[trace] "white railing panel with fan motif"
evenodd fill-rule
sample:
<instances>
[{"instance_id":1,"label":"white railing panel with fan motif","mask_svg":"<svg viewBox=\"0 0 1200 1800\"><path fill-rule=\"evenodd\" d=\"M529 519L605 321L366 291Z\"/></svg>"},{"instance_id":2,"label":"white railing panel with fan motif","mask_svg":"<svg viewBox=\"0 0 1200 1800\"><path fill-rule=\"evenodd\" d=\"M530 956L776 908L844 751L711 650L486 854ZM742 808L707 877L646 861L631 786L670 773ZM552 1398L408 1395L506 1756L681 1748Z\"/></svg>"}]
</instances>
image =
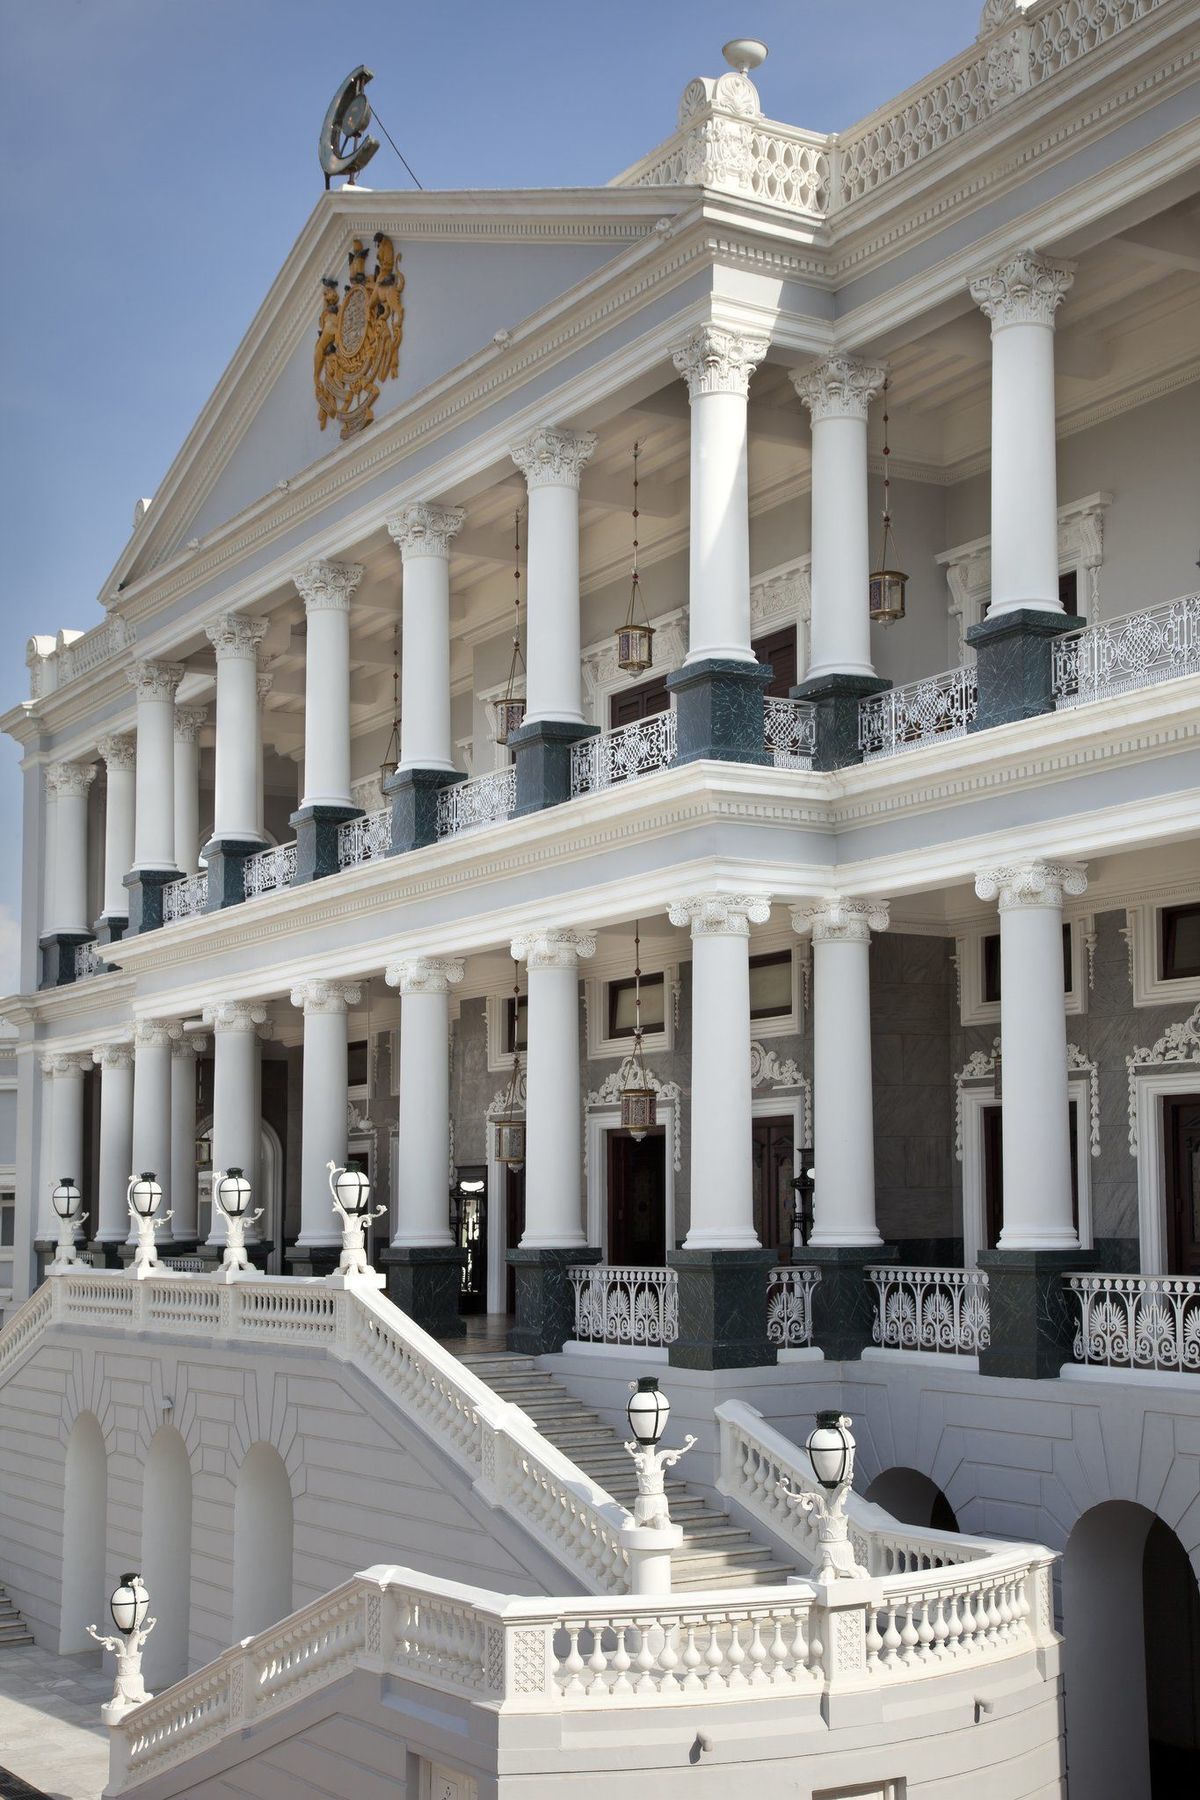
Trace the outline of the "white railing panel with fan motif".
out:
<instances>
[{"instance_id":1,"label":"white railing panel with fan motif","mask_svg":"<svg viewBox=\"0 0 1200 1800\"><path fill-rule=\"evenodd\" d=\"M859 746L865 759L886 756L932 743L960 738L966 734L976 714L978 699L977 672L973 666L962 666L859 701Z\"/></svg>"},{"instance_id":2,"label":"white railing panel with fan motif","mask_svg":"<svg viewBox=\"0 0 1200 1800\"><path fill-rule=\"evenodd\" d=\"M820 1270L817 1266L799 1265L782 1265L771 1269L767 1297L767 1334L769 1342L781 1348L797 1348L810 1346L812 1342L812 1292L820 1278Z\"/></svg>"},{"instance_id":3,"label":"white railing panel with fan motif","mask_svg":"<svg viewBox=\"0 0 1200 1800\"><path fill-rule=\"evenodd\" d=\"M284 845L274 846L248 857L243 864L244 895L247 900L291 886L295 878L297 862L297 845L293 842Z\"/></svg>"},{"instance_id":4,"label":"white railing panel with fan motif","mask_svg":"<svg viewBox=\"0 0 1200 1800\"><path fill-rule=\"evenodd\" d=\"M361 815L342 824L338 831L338 853L339 867L344 868L387 857L392 850L392 812L390 806Z\"/></svg>"},{"instance_id":5,"label":"white railing panel with fan motif","mask_svg":"<svg viewBox=\"0 0 1200 1800\"><path fill-rule=\"evenodd\" d=\"M911 1266L887 1265L867 1268L866 1275L876 1288L873 1341L882 1348L919 1350L975 1356L990 1343L990 1312L988 1277L985 1271Z\"/></svg>"},{"instance_id":6,"label":"white railing panel with fan motif","mask_svg":"<svg viewBox=\"0 0 1200 1800\"><path fill-rule=\"evenodd\" d=\"M437 797L436 829L439 838L452 836L506 820L511 816L516 800L516 771L514 767L496 771L441 789Z\"/></svg>"},{"instance_id":7,"label":"white railing panel with fan motif","mask_svg":"<svg viewBox=\"0 0 1200 1800\"><path fill-rule=\"evenodd\" d=\"M585 740L573 746L571 754L571 793L573 797L610 788L668 767L676 754L676 716L673 710L667 710Z\"/></svg>"},{"instance_id":8,"label":"white railing panel with fan motif","mask_svg":"<svg viewBox=\"0 0 1200 1800\"><path fill-rule=\"evenodd\" d=\"M806 770L811 768L817 745L817 723L815 705L804 700L767 697L764 703L764 732L766 748L771 752L773 764L777 768Z\"/></svg>"},{"instance_id":9,"label":"white railing panel with fan motif","mask_svg":"<svg viewBox=\"0 0 1200 1800\"><path fill-rule=\"evenodd\" d=\"M1074 1336L1073 1353L1075 1361L1086 1365L1136 1369L1200 1372L1200 1276L1111 1275L1082 1273L1066 1276L1066 1286L1079 1308L1079 1322Z\"/></svg>"},{"instance_id":10,"label":"white railing panel with fan motif","mask_svg":"<svg viewBox=\"0 0 1200 1800\"><path fill-rule=\"evenodd\" d=\"M676 1271L668 1267L591 1265L574 1265L568 1271L574 1291L574 1334L576 1341L659 1348L674 1343L678 1333L678 1279Z\"/></svg>"},{"instance_id":11,"label":"white railing panel with fan motif","mask_svg":"<svg viewBox=\"0 0 1200 1800\"><path fill-rule=\"evenodd\" d=\"M162 892L163 919L165 924L201 916L207 910L208 896L208 876L206 870L199 873L165 885Z\"/></svg>"},{"instance_id":12,"label":"white railing panel with fan motif","mask_svg":"<svg viewBox=\"0 0 1200 1800\"><path fill-rule=\"evenodd\" d=\"M1162 605L1088 627L1059 639L1053 646L1053 689L1057 708L1064 709L1189 674L1200 673L1200 593L1175 599Z\"/></svg>"}]
</instances>

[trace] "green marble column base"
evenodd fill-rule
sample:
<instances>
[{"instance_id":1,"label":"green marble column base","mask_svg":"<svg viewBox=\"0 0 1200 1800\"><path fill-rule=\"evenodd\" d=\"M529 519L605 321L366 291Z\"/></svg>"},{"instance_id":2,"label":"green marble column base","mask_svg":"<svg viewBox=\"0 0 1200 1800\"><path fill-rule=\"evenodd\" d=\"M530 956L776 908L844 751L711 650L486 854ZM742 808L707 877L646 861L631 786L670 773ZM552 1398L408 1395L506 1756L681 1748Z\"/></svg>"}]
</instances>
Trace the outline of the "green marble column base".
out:
<instances>
[{"instance_id":1,"label":"green marble column base","mask_svg":"<svg viewBox=\"0 0 1200 1800\"><path fill-rule=\"evenodd\" d=\"M446 788L461 782L466 778L457 771L426 768L412 768L398 771L384 782L384 792L392 812L392 855L435 843L438 837L437 820L439 794Z\"/></svg>"},{"instance_id":2,"label":"green marble column base","mask_svg":"<svg viewBox=\"0 0 1200 1800\"><path fill-rule=\"evenodd\" d=\"M1080 621L1065 614L1030 608L1018 608L992 615L967 630L966 641L976 649L979 703L970 730L979 731L1016 720L1034 717L1054 710L1052 674L1054 640L1079 627Z\"/></svg>"},{"instance_id":3,"label":"green marble column base","mask_svg":"<svg viewBox=\"0 0 1200 1800\"><path fill-rule=\"evenodd\" d=\"M677 1339L669 1348L669 1363L673 1366L707 1370L771 1365L776 1362L776 1349L767 1339L767 1296L769 1272L775 1261L775 1253L768 1249L724 1250L684 1249L668 1253L667 1264L677 1272L679 1325Z\"/></svg>"},{"instance_id":4,"label":"green marble column base","mask_svg":"<svg viewBox=\"0 0 1200 1800\"><path fill-rule=\"evenodd\" d=\"M516 798L513 817L523 816L563 802L571 798L571 750L576 743L597 734L597 727L564 721L540 720L520 727L509 735L508 746L514 754L516 774Z\"/></svg>"},{"instance_id":5,"label":"green marble column base","mask_svg":"<svg viewBox=\"0 0 1200 1800\"><path fill-rule=\"evenodd\" d=\"M161 927L163 920L163 908L162 891L164 887L182 878L182 872L176 869L168 871L135 869L122 880L130 896L127 935L133 936Z\"/></svg>"},{"instance_id":6,"label":"green marble column base","mask_svg":"<svg viewBox=\"0 0 1200 1800\"><path fill-rule=\"evenodd\" d=\"M978 1254L978 1267L987 1272L990 1316L990 1342L978 1355L981 1375L1038 1380L1057 1378L1064 1363L1071 1362L1078 1314L1066 1291L1062 1276L1090 1264L1090 1253L1076 1248L1063 1250L988 1250Z\"/></svg>"},{"instance_id":7,"label":"green marble column base","mask_svg":"<svg viewBox=\"0 0 1200 1800\"><path fill-rule=\"evenodd\" d=\"M677 729L676 765L698 760L720 760L768 766L773 760L765 745L765 691L773 677L769 666L732 659L710 658L683 667L668 675L666 685L674 698Z\"/></svg>"},{"instance_id":8,"label":"green marble column base","mask_svg":"<svg viewBox=\"0 0 1200 1800\"><path fill-rule=\"evenodd\" d=\"M567 1270L573 1265L600 1262L601 1251L589 1246L565 1248L514 1249L507 1253L507 1262L515 1271L515 1322L506 1335L509 1351L526 1356L560 1352L565 1342L573 1338L575 1325L574 1292Z\"/></svg>"},{"instance_id":9,"label":"green marble column base","mask_svg":"<svg viewBox=\"0 0 1200 1800\"><path fill-rule=\"evenodd\" d=\"M862 762L862 754L859 744L859 704L862 699L871 697L890 688L893 683L880 677L833 673L804 681L789 691L792 698L810 701L816 709L816 750L812 765L815 770L830 770Z\"/></svg>"},{"instance_id":10,"label":"green marble column base","mask_svg":"<svg viewBox=\"0 0 1200 1800\"><path fill-rule=\"evenodd\" d=\"M875 1343L876 1290L865 1274L868 1267L897 1261L896 1247L887 1244L874 1247L811 1246L794 1252L794 1262L816 1266L821 1275L812 1292L813 1343L822 1350L827 1360L851 1361L860 1359L863 1349Z\"/></svg>"},{"instance_id":11,"label":"green marble column base","mask_svg":"<svg viewBox=\"0 0 1200 1800\"><path fill-rule=\"evenodd\" d=\"M220 910L243 903L245 898L244 865L249 858L267 848L265 841L260 839L213 839L204 848L208 879L207 911Z\"/></svg>"},{"instance_id":12,"label":"green marble column base","mask_svg":"<svg viewBox=\"0 0 1200 1800\"><path fill-rule=\"evenodd\" d=\"M452 1246L389 1246L378 1256L379 1265L386 1278L388 1298L426 1331L440 1340L465 1336L466 1324L459 1310L465 1251Z\"/></svg>"},{"instance_id":13,"label":"green marble column base","mask_svg":"<svg viewBox=\"0 0 1200 1800\"><path fill-rule=\"evenodd\" d=\"M297 859L293 885L303 885L339 871L339 829L342 824L361 815L362 808L352 805L314 805L302 807L288 819L296 833Z\"/></svg>"},{"instance_id":14,"label":"green marble column base","mask_svg":"<svg viewBox=\"0 0 1200 1800\"><path fill-rule=\"evenodd\" d=\"M72 984L75 980L75 951L78 946L93 941L90 932L76 933L56 933L43 937L39 940L41 952L41 977L38 987L45 989Z\"/></svg>"}]
</instances>

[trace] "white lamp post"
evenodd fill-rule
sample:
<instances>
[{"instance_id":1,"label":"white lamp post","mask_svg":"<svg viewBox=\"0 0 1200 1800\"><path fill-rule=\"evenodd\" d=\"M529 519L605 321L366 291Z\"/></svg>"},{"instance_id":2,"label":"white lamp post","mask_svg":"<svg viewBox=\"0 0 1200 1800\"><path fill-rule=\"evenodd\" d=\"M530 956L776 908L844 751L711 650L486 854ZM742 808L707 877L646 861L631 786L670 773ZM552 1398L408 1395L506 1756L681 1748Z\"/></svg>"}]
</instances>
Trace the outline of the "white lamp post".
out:
<instances>
[{"instance_id":1,"label":"white lamp post","mask_svg":"<svg viewBox=\"0 0 1200 1800\"><path fill-rule=\"evenodd\" d=\"M213 1176L212 1191L227 1222L227 1232L221 1267L222 1279L228 1283L247 1272L250 1266L245 1247L245 1228L262 1216L263 1208L248 1212L252 1196L251 1186L239 1167L231 1166L227 1172L216 1171Z\"/></svg>"},{"instance_id":2,"label":"white lamp post","mask_svg":"<svg viewBox=\"0 0 1200 1800\"><path fill-rule=\"evenodd\" d=\"M820 1556L817 1581L862 1578L869 1572L856 1563L849 1537L846 1509L852 1487L855 1445L850 1417L833 1410L819 1412L805 1445L815 1478L823 1492L794 1491L785 1480L779 1483L776 1491L789 1507L812 1516L816 1531Z\"/></svg>"},{"instance_id":3,"label":"white lamp post","mask_svg":"<svg viewBox=\"0 0 1200 1800\"><path fill-rule=\"evenodd\" d=\"M334 1210L342 1217L343 1239L338 1271L327 1279L337 1282L354 1279L379 1287L384 1287L384 1277L376 1273L368 1263L365 1242L365 1230L370 1221L382 1215L387 1209L382 1205L370 1212L371 1187L368 1178L360 1171L346 1167L340 1167L331 1160L327 1166Z\"/></svg>"},{"instance_id":4,"label":"white lamp post","mask_svg":"<svg viewBox=\"0 0 1200 1800\"><path fill-rule=\"evenodd\" d=\"M137 1232L137 1245L130 1273L137 1279L168 1273L159 1265L155 1239L156 1228L161 1223L166 1224L172 1216L170 1212L160 1215L158 1210L162 1199L162 1190L153 1171L147 1171L130 1178L127 1193L128 1208Z\"/></svg>"},{"instance_id":5,"label":"white lamp post","mask_svg":"<svg viewBox=\"0 0 1200 1800\"><path fill-rule=\"evenodd\" d=\"M119 1636L114 1638L97 1632L94 1625L87 1626L88 1633L116 1658L117 1669L112 1699L101 1708L101 1716L107 1726L114 1727L133 1709L154 1697L146 1691L142 1678L141 1657L145 1641L157 1621L148 1616L149 1595L139 1573L131 1572L122 1575L110 1599L110 1610Z\"/></svg>"},{"instance_id":6,"label":"white lamp post","mask_svg":"<svg viewBox=\"0 0 1200 1800\"><path fill-rule=\"evenodd\" d=\"M79 1211L82 1201L82 1196L72 1177L62 1177L51 1193L51 1201L59 1221L58 1236L55 1259L47 1268L47 1274L61 1274L79 1267L75 1243L75 1233L87 1217Z\"/></svg>"},{"instance_id":7,"label":"white lamp post","mask_svg":"<svg viewBox=\"0 0 1200 1800\"><path fill-rule=\"evenodd\" d=\"M690 1433L678 1450L657 1449L670 1415L670 1403L653 1376L639 1378L626 1409L632 1436L624 1445L634 1462L638 1488L631 1525L622 1528L621 1542L629 1550L631 1592L645 1594L669 1594L671 1586L671 1554L683 1541L682 1527L671 1523L664 1476L697 1441Z\"/></svg>"}]
</instances>

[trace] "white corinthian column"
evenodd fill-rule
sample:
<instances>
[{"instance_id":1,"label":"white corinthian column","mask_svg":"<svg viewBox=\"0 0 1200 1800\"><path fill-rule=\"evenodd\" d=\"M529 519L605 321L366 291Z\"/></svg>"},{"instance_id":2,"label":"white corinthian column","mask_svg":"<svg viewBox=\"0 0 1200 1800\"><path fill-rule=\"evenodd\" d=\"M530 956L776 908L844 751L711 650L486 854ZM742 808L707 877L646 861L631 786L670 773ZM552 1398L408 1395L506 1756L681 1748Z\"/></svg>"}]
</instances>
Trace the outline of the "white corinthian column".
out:
<instances>
[{"instance_id":1,"label":"white corinthian column","mask_svg":"<svg viewBox=\"0 0 1200 1800\"><path fill-rule=\"evenodd\" d=\"M93 1239L102 1244L122 1244L129 1235L130 1225L127 1203L128 1180L133 1170L133 1115L134 1095L133 1050L129 1043L110 1043L93 1050L93 1059L100 1071L98 1194L94 1197L95 1215L90 1221Z\"/></svg>"},{"instance_id":2,"label":"white corinthian column","mask_svg":"<svg viewBox=\"0 0 1200 1800\"><path fill-rule=\"evenodd\" d=\"M215 651L217 676L215 784L213 841L220 842L260 843L263 837L258 827L258 744L260 725L257 686L257 650L266 630L266 621L226 613L204 630Z\"/></svg>"},{"instance_id":3,"label":"white corinthian column","mask_svg":"<svg viewBox=\"0 0 1200 1800\"><path fill-rule=\"evenodd\" d=\"M580 1075L578 962L595 954L595 937L571 928L537 931L512 939L512 956L528 964L528 1028L526 1130L526 1213L521 1249L585 1246L581 1204L582 1126Z\"/></svg>"},{"instance_id":4,"label":"white corinthian column","mask_svg":"<svg viewBox=\"0 0 1200 1800\"><path fill-rule=\"evenodd\" d=\"M304 1011L304 1031L302 1100L301 1225L297 1248L332 1247L341 1242L340 1223L334 1211L329 1185L328 1164L344 1165L347 1148L348 1043L346 1008L360 1004L361 987L353 983L315 979L295 984L291 992L291 1003Z\"/></svg>"},{"instance_id":5,"label":"white corinthian column","mask_svg":"<svg viewBox=\"0 0 1200 1800\"><path fill-rule=\"evenodd\" d=\"M970 294L991 321L992 363L991 489L991 599L988 617L1023 608L1059 613L1058 577L1054 343L1055 314L1074 280L1071 268L1026 249L970 283Z\"/></svg>"},{"instance_id":6,"label":"white corinthian column","mask_svg":"<svg viewBox=\"0 0 1200 1800\"><path fill-rule=\"evenodd\" d=\"M867 435L869 405L884 383L885 367L839 353L791 377L796 391L812 416L811 566L811 659L805 680L837 674L873 677L868 600L870 570Z\"/></svg>"},{"instance_id":7,"label":"white corinthian column","mask_svg":"<svg viewBox=\"0 0 1200 1800\"><path fill-rule=\"evenodd\" d=\"M453 772L450 709L450 596L449 563L452 542L464 525L464 509L419 502L387 521L388 532L401 551L403 575L402 739L400 769L425 768Z\"/></svg>"},{"instance_id":8,"label":"white corinthian column","mask_svg":"<svg viewBox=\"0 0 1200 1800\"><path fill-rule=\"evenodd\" d=\"M172 875L176 873L173 814L174 784L174 696L185 671L182 664L141 661L133 665L127 675L137 694L136 726L137 734L135 797L134 871Z\"/></svg>"},{"instance_id":9,"label":"white corinthian column","mask_svg":"<svg viewBox=\"0 0 1200 1800\"><path fill-rule=\"evenodd\" d=\"M768 339L709 325L702 326L672 352L674 364L687 383L690 402L689 648L685 664L716 658L754 663L751 641L747 428L748 389L751 376L769 349Z\"/></svg>"},{"instance_id":10,"label":"white corinthian column","mask_svg":"<svg viewBox=\"0 0 1200 1800\"><path fill-rule=\"evenodd\" d=\"M196 1059L206 1051L209 1041L201 1034L182 1032L171 1043L170 1096L170 1135L171 1139L170 1182L171 1203L174 1214L170 1233L176 1242L194 1242L198 1235L196 1150L197 1082Z\"/></svg>"},{"instance_id":11,"label":"white corinthian column","mask_svg":"<svg viewBox=\"0 0 1200 1800\"><path fill-rule=\"evenodd\" d=\"M363 567L315 559L302 567L293 578L306 612L304 789L300 805L350 807L350 605L364 574Z\"/></svg>"},{"instance_id":12,"label":"white corinthian column","mask_svg":"<svg viewBox=\"0 0 1200 1800\"><path fill-rule=\"evenodd\" d=\"M207 708L176 707L174 717L174 842L176 863L184 875L195 875L199 870L200 830L199 794L200 760L200 733L209 716Z\"/></svg>"},{"instance_id":13,"label":"white corinthian column","mask_svg":"<svg viewBox=\"0 0 1200 1800\"><path fill-rule=\"evenodd\" d=\"M751 924L765 924L771 915L768 896L711 894L671 902L667 916L675 926L690 925L692 944L691 1212L685 1250L746 1250L760 1247L753 1219L753 1171L749 941Z\"/></svg>"},{"instance_id":14,"label":"white corinthian column","mask_svg":"<svg viewBox=\"0 0 1200 1800\"><path fill-rule=\"evenodd\" d=\"M999 902L1001 957L1001 995L1003 1222L998 1248L1035 1250L1075 1248L1079 1240L1072 1214L1062 923L1063 895L1078 897L1086 891L1086 874L1080 866L1033 859L980 871L975 884L978 897Z\"/></svg>"},{"instance_id":15,"label":"white corinthian column","mask_svg":"<svg viewBox=\"0 0 1200 1800\"><path fill-rule=\"evenodd\" d=\"M525 478L528 490L527 643L527 708L524 724L550 720L582 725L579 569L579 487L582 470L596 450L595 434L542 427L511 448L511 457Z\"/></svg>"},{"instance_id":16,"label":"white corinthian column","mask_svg":"<svg viewBox=\"0 0 1200 1800\"><path fill-rule=\"evenodd\" d=\"M98 928L123 930L128 921L128 892L123 882L134 861L135 795L135 742L129 735L108 735L99 739L98 748L106 766L104 880L103 900Z\"/></svg>"},{"instance_id":17,"label":"white corinthian column","mask_svg":"<svg viewBox=\"0 0 1200 1800\"><path fill-rule=\"evenodd\" d=\"M49 910L47 935L85 936L89 931L87 900L87 822L88 794L96 773L96 765L73 762L60 762L50 766L47 772L47 783L57 795L52 815L56 837L53 859L53 903Z\"/></svg>"},{"instance_id":18,"label":"white corinthian column","mask_svg":"<svg viewBox=\"0 0 1200 1800\"><path fill-rule=\"evenodd\" d=\"M49 1132L47 1136L49 1168L43 1171L37 1210L37 1239L52 1242L57 1236L58 1220L49 1196L53 1187L65 1178L71 1178L84 1192L87 1177L84 1165L83 1121L84 1075L93 1066L90 1055L51 1053L42 1058L42 1073L49 1086ZM92 1211L86 1196L83 1210Z\"/></svg>"},{"instance_id":19,"label":"white corinthian column","mask_svg":"<svg viewBox=\"0 0 1200 1800\"><path fill-rule=\"evenodd\" d=\"M204 1021L213 1033L213 1095L212 1164L214 1171L240 1167L254 1190L253 1208L266 1203L258 1193L261 1095L258 1028L267 1022L267 1008L259 1002L231 1001L205 1008ZM226 1240L226 1218L213 1197L208 1245L223 1247ZM263 1235L260 1225L247 1228L247 1241Z\"/></svg>"},{"instance_id":20,"label":"white corinthian column","mask_svg":"<svg viewBox=\"0 0 1200 1800\"><path fill-rule=\"evenodd\" d=\"M133 1041L134 1075L132 1139L132 1173L153 1171L162 1189L161 1218L172 1210L171 1182L172 1162L171 1122L171 1046L182 1034L179 1024L139 1019L135 1024ZM157 1228L156 1235L160 1243L173 1237L173 1221ZM136 1242L137 1230L127 1215L127 1241Z\"/></svg>"},{"instance_id":21,"label":"white corinthian column","mask_svg":"<svg viewBox=\"0 0 1200 1800\"><path fill-rule=\"evenodd\" d=\"M813 944L814 1045L813 1049L815 1177L813 1247L874 1247L882 1242L876 1223L869 958L870 934L889 926L888 902L836 897L792 912L792 925L799 934L811 933Z\"/></svg>"},{"instance_id":22,"label":"white corinthian column","mask_svg":"<svg viewBox=\"0 0 1200 1800\"><path fill-rule=\"evenodd\" d=\"M448 1246L454 1241L449 1224L450 1102L449 1061L449 988L463 979L464 965L459 960L420 958L388 965L385 981L401 993L397 1223L393 1247Z\"/></svg>"}]
</instances>

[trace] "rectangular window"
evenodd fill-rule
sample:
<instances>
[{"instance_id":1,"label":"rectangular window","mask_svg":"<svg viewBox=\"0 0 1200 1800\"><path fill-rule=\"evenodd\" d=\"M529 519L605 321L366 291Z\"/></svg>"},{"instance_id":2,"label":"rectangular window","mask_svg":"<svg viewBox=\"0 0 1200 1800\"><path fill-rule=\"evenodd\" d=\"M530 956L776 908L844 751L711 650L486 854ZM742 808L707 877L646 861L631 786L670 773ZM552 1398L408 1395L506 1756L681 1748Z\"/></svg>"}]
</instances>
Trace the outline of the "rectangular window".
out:
<instances>
[{"instance_id":1,"label":"rectangular window","mask_svg":"<svg viewBox=\"0 0 1200 1800\"><path fill-rule=\"evenodd\" d=\"M983 1002L988 1003L999 1002L1001 998L1001 940L998 932L984 937L982 945ZM1073 993L1073 980L1071 934L1071 925L1065 922L1062 927L1064 995Z\"/></svg>"},{"instance_id":2,"label":"rectangular window","mask_svg":"<svg viewBox=\"0 0 1200 1800\"><path fill-rule=\"evenodd\" d=\"M792 1010L792 954L789 949L781 952L750 957L749 975L751 1020L764 1020L788 1016Z\"/></svg>"},{"instance_id":3,"label":"rectangular window","mask_svg":"<svg viewBox=\"0 0 1200 1800\"><path fill-rule=\"evenodd\" d=\"M365 1039L348 1044L348 1087L368 1086L368 1045Z\"/></svg>"},{"instance_id":4,"label":"rectangular window","mask_svg":"<svg viewBox=\"0 0 1200 1800\"><path fill-rule=\"evenodd\" d=\"M1178 980L1200 976L1200 902L1163 908L1160 915L1160 978L1164 980Z\"/></svg>"},{"instance_id":5,"label":"rectangular window","mask_svg":"<svg viewBox=\"0 0 1200 1800\"><path fill-rule=\"evenodd\" d=\"M759 663L770 665L772 669L772 681L765 691L767 697L786 699L798 680L797 637L796 628L792 626L763 638L755 639L751 646Z\"/></svg>"},{"instance_id":6,"label":"rectangular window","mask_svg":"<svg viewBox=\"0 0 1200 1800\"><path fill-rule=\"evenodd\" d=\"M617 729L670 709L670 695L667 689L665 676L660 676L636 687L623 690L610 698L610 729Z\"/></svg>"},{"instance_id":7,"label":"rectangular window","mask_svg":"<svg viewBox=\"0 0 1200 1800\"><path fill-rule=\"evenodd\" d=\"M519 998L509 997L505 1004L505 1050L510 1056L516 1052L522 1052L527 1048L528 1034L527 1018L528 1004L527 995Z\"/></svg>"},{"instance_id":8,"label":"rectangular window","mask_svg":"<svg viewBox=\"0 0 1200 1800\"><path fill-rule=\"evenodd\" d=\"M607 987L607 1029L609 1038L632 1038L634 1032L635 1010L635 981L631 978L608 982ZM642 1027L645 1032L662 1031L665 1021L665 983L662 973L643 976L641 983L641 1015Z\"/></svg>"}]
</instances>

